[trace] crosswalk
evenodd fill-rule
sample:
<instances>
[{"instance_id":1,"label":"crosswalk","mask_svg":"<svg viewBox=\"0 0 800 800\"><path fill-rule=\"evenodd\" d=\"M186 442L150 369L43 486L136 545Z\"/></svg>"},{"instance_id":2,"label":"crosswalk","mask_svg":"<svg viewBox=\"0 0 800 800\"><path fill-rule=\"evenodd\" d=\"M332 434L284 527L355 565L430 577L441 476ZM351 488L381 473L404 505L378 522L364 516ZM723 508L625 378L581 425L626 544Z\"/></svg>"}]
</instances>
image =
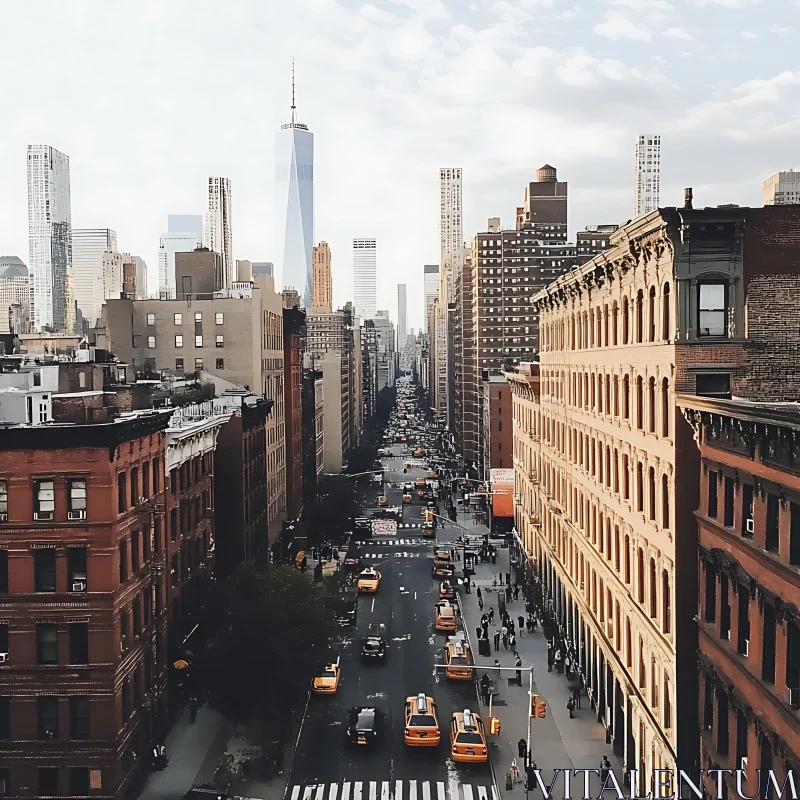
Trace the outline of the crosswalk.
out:
<instances>
[{"instance_id":1,"label":"crosswalk","mask_svg":"<svg viewBox=\"0 0 800 800\"><path fill-rule=\"evenodd\" d=\"M423 558L429 555L425 552L421 552L417 551L413 552L407 551L397 551L393 552L383 552L365 553L360 557L365 560L370 560L392 558Z\"/></svg>"},{"instance_id":2,"label":"crosswalk","mask_svg":"<svg viewBox=\"0 0 800 800\"><path fill-rule=\"evenodd\" d=\"M346 781L331 783L296 785L292 786L288 800L500 800L497 790L493 785L462 784L452 778L447 782L409 780L383 781Z\"/></svg>"},{"instance_id":3,"label":"crosswalk","mask_svg":"<svg viewBox=\"0 0 800 800\"><path fill-rule=\"evenodd\" d=\"M381 539L379 542L380 546L413 546L425 543L418 539L396 539L392 540L388 539ZM376 542L373 540L355 541L353 546L375 546Z\"/></svg>"}]
</instances>

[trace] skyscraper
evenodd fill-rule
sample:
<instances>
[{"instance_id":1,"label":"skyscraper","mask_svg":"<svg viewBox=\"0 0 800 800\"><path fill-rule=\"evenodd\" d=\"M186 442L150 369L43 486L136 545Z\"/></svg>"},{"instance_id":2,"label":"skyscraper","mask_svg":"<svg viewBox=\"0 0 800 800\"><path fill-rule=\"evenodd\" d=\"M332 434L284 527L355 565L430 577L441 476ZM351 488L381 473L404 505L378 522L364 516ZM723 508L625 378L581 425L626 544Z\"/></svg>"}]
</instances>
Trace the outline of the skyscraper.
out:
<instances>
[{"instance_id":1,"label":"skyscraper","mask_svg":"<svg viewBox=\"0 0 800 800\"><path fill-rule=\"evenodd\" d=\"M660 177L660 150L661 146L660 135L644 134L638 137L635 150L634 205L634 218L649 212L659 207Z\"/></svg>"},{"instance_id":2,"label":"skyscraper","mask_svg":"<svg viewBox=\"0 0 800 800\"><path fill-rule=\"evenodd\" d=\"M0 333L12 333L19 334L28 332L30 323L30 282L28 268L21 259L15 256L0 256Z\"/></svg>"},{"instance_id":3,"label":"skyscraper","mask_svg":"<svg viewBox=\"0 0 800 800\"><path fill-rule=\"evenodd\" d=\"M353 239L354 302L356 313L363 319L371 319L376 316L377 306L377 263L376 240L372 238Z\"/></svg>"},{"instance_id":4,"label":"skyscraper","mask_svg":"<svg viewBox=\"0 0 800 800\"><path fill-rule=\"evenodd\" d=\"M74 322L73 303L71 291L72 245L70 180L69 157L48 145L27 145L27 170L29 237L29 267L32 286L33 314L34 329L39 330L46 326L57 331L68 331L70 319Z\"/></svg>"},{"instance_id":5,"label":"skyscraper","mask_svg":"<svg viewBox=\"0 0 800 800\"><path fill-rule=\"evenodd\" d=\"M762 185L763 205L800 204L800 172L789 171L777 172L764 181Z\"/></svg>"},{"instance_id":6,"label":"skyscraper","mask_svg":"<svg viewBox=\"0 0 800 800\"><path fill-rule=\"evenodd\" d=\"M407 302L407 288L406 284L398 284L397 288L398 294L397 339L397 351L402 354L406 348L408 331Z\"/></svg>"},{"instance_id":7,"label":"skyscraper","mask_svg":"<svg viewBox=\"0 0 800 800\"><path fill-rule=\"evenodd\" d=\"M209 177L208 182L208 209L206 218L205 235L204 243L207 248L222 255L223 273L223 287L228 288L236 279L232 248L231 182L229 178L219 177Z\"/></svg>"},{"instance_id":8,"label":"skyscraper","mask_svg":"<svg viewBox=\"0 0 800 800\"><path fill-rule=\"evenodd\" d=\"M278 233L281 244L279 251L281 262L281 286L295 288L301 295L303 307L310 309L313 305L312 270L312 250L314 238L314 137L305 124L297 122L295 101L294 70L293 65L291 119L290 123L282 125L276 141L276 185L278 193L278 207L282 210Z\"/></svg>"},{"instance_id":9,"label":"skyscraper","mask_svg":"<svg viewBox=\"0 0 800 800\"><path fill-rule=\"evenodd\" d=\"M313 268L313 303L312 308L314 313L332 313L332 286L331 263L331 253L328 244L323 241L313 248L312 264Z\"/></svg>"},{"instance_id":10,"label":"skyscraper","mask_svg":"<svg viewBox=\"0 0 800 800\"><path fill-rule=\"evenodd\" d=\"M252 262L252 276L261 275L274 278L274 266L273 262Z\"/></svg>"},{"instance_id":11,"label":"skyscraper","mask_svg":"<svg viewBox=\"0 0 800 800\"><path fill-rule=\"evenodd\" d=\"M115 231L107 229L76 229L72 230L73 250L73 293L78 308L90 327L93 327L100 314L103 302L105 298L103 278L103 254L108 251L113 253L117 252L117 236Z\"/></svg>"},{"instance_id":12,"label":"skyscraper","mask_svg":"<svg viewBox=\"0 0 800 800\"><path fill-rule=\"evenodd\" d=\"M440 216L439 223L440 245L440 300L444 306L453 301L453 276L460 268L463 250L462 203L462 168L440 168Z\"/></svg>"},{"instance_id":13,"label":"skyscraper","mask_svg":"<svg viewBox=\"0 0 800 800\"><path fill-rule=\"evenodd\" d=\"M430 332L428 320L433 301L438 296L439 288L439 265L424 265L424 281L423 285L424 299L424 321L423 330L426 334Z\"/></svg>"},{"instance_id":14,"label":"skyscraper","mask_svg":"<svg viewBox=\"0 0 800 800\"><path fill-rule=\"evenodd\" d=\"M175 284L175 252L192 252L203 240L203 220L202 215L168 215L168 230L160 237L159 260L158 272L159 276L159 294L166 298L174 298L176 289Z\"/></svg>"}]
</instances>

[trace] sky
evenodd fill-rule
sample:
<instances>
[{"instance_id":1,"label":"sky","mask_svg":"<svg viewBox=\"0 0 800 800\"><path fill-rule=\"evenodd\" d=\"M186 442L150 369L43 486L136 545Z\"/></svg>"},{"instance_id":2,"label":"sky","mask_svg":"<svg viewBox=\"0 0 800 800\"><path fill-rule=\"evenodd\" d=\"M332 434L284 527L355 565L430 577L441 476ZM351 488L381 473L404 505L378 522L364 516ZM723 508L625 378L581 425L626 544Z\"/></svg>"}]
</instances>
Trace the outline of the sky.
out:
<instances>
[{"instance_id":1,"label":"sky","mask_svg":"<svg viewBox=\"0 0 800 800\"><path fill-rule=\"evenodd\" d=\"M292 57L296 59L298 119L315 132L315 240L327 240L332 250L334 299L339 306L352 297L352 238L374 236L378 243L378 305L396 317L398 281L408 284L410 328L422 326L422 265L438 262L438 168L463 168L464 237L467 242L495 215L508 227L538 166L549 162L569 184L570 238L587 224L625 223L632 215L634 142L641 132L662 136L661 206L681 205L684 187L693 186L696 207L726 203L761 205L761 181L776 171L800 167L800 73L796 56L800 39L800 0L353 0L139 0L4 0L0 7L4 67L0 99L0 254L27 257L26 144L47 143L71 156L72 227L110 227L117 231L119 249L144 257L155 280L159 239L170 213L205 213L207 177L218 174L232 179L234 258L279 262L274 171L275 132L290 118Z\"/></svg>"}]
</instances>

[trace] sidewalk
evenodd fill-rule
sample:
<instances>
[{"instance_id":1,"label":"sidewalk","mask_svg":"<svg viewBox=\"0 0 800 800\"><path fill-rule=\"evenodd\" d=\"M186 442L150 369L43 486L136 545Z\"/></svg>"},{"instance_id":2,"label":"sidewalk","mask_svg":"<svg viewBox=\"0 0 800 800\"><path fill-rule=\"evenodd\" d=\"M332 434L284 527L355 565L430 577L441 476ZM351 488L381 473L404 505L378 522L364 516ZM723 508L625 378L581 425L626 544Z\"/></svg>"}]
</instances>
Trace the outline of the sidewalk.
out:
<instances>
[{"instance_id":1,"label":"sidewalk","mask_svg":"<svg viewBox=\"0 0 800 800\"><path fill-rule=\"evenodd\" d=\"M570 719L566 704L569 694L567 676L547 671L547 643L540 626L537 632L517 631L516 646L522 661L522 687L508 685L508 678L514 674L503 670L499 682L491 669L486 670L501 692L493 702L493 715L501 720L501 734L491 739L498 744L492 755L500 791L505 793L505 776L514 758L522 772L523 764L518 755L517 742L528 737L529 667L533 667L533 691L547 702L547 718L531 720L531 755L542 772L542 779L549 785L555 769L598 768L604 755L608 757L616 774L622 776L622 765L606 742L606 733L585 695L581 699L581 710L574 710L574 718ZM499 585L499 577L511 572L508 548L498 549L497 565L476 565L472 593L459 592L466 632L477 664L492 667L496 657L504 668L514 666L514 657L510 649L505 651L501 642L499 651L495 653L492 638L498 622L497 590L504 591ZM476 633L482 614L488 612L491 606L495 611L495 625L488 627L492 652L490 659L477 655ZM507 610L516 623L518 615L525 615L524 598L521 593L519 600L507 604ZM488 532L485 526L476 525L460 511L458 522L482 535ZM559 778L553 791L554 796L563 794L563 779ZM600 792L599 777L592 775L592 792ZM583 778L574 776L575 790L583 791ZM485 608L480 611L476 590L480 586ZM488 708L483 708L484 716L488 715ZM516 788L524 792L521 782ZM449 528L444 531L460 530Z\"/></svg>"}]
</instances>

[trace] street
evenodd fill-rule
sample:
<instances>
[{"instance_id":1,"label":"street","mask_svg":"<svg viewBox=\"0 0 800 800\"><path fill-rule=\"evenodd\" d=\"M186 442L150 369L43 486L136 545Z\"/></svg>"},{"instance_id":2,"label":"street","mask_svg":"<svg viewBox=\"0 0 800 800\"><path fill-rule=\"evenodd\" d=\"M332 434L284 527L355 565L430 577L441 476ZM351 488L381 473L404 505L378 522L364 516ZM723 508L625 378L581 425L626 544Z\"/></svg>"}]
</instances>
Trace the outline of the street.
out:
<instances>
[{"instance_id":1,"label":"street","mask_svg":"<svg viewBox=\"0 0 800 800\"><path fill-rule=\"evenodd\" d=\"M301 729L286 793L291 800L319 800L323 797L342 800L458 800L485 800L496 797L490 764L457 764L450 759L449 726L452 714L468 708L478 714L479 706L474 684L469 681L450 681L442 675L434 677L434 663L441 663L446 634L434 633L434 605L438 601L439 582L431 577L434 542L422 539L422 506L418 501L404 507L403 524L413 523L415 527L401 527L395 536L377 537L352 544L346 557L358 557L383 575L377 594L360 596L356 629L349 630L340 647L342 679L339 691L333 696L313 696ZM421 693L432 696L437 704L442 740L438 747L413 748L403 744L405 698ZM374 704L386 713L385 737L377 750L346 747L344 739L344 721L350 706ZM402 506L402 483L428 474L419 467L404 473L400 446L394 446L389 457L383 459L388 506ZM389 650L384 664L361 664L360 644L370 622L384 622Z\"/></svg>"}]
</instances>

